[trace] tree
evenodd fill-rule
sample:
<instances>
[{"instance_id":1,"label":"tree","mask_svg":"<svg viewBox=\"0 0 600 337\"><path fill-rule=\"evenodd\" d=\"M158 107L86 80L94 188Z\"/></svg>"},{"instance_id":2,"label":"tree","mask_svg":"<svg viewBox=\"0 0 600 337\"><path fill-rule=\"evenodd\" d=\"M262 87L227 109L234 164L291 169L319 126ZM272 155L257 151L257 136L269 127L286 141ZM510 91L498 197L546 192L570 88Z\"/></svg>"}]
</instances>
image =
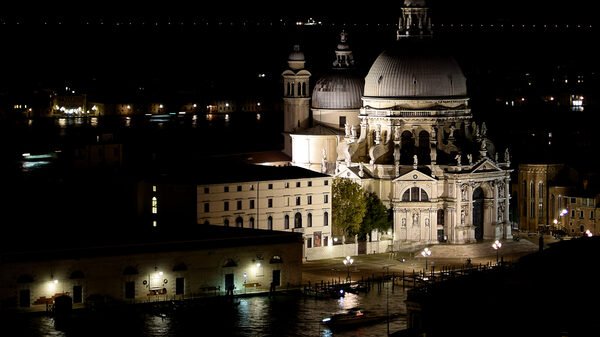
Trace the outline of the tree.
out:
<instances>
[{"instance_id":1,"label":"tree","mask_svg":"<svg viewBox=\"0 0 600 337\"><path fill-rule=\"evenodd\" d=\"M366 212L366 204L365 195L361 186L357 183L349 179L343 178L334 178L332 186L332 221L333 225L332 230L334 235L339 236L343 236L347 235L352 236L359 233L361 223Z\"/></svg>"},{"instance_id":2,"label":"tree","mask_svg":"<svg viewBox=\"0 0 600 337\"><path fill-rule=\"evenodd\" d=\"M376 193L372 192L365 192L366 211L359 233L359 239L364 240L368 237L373 230L386 231L390 228L391 224L388 210Z\"/></svg>"}]
</instances>

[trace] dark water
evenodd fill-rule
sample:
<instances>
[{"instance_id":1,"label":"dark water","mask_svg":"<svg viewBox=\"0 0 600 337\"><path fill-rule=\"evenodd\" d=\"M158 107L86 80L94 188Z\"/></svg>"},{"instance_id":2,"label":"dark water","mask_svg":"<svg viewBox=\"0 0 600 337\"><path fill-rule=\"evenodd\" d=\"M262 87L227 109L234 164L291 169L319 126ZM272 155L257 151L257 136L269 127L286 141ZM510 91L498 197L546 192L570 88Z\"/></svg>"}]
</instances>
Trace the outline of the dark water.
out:
<instances>
[{"instance_id":1,"label":"dark water","mask_svg":"<svg viewBox=\"0 0 600 337\"><path fill-rule=\"evenodd\" d=\"M321 323L321 319L335 312L357 306L370 311L375 315L386 315L389 299L389 314L406 313L404 302L406 293L399 287L388 289L384 286L379 289L373 288L369 293L349 294L339 299L318 299L305 297L301 295L279 295L271 298L263 296L241 298L238 306L233 307L200 305L191 309L185 309L183 314L171 313L163 315L133 310L115 312L111 314L80 317L74 316L72 323L61 327L51 317L43 316L24 317L4 323L3 331L14 331L10 336L109 336L113 335L126 336L249 336L292 336L296 337L311 336L354 336L367 337L386 336L388 329L387 321L346 330L334 332ZM389 331L393 332L406 327L405 315L389 321Z\"/></svg>"}]
</instances>

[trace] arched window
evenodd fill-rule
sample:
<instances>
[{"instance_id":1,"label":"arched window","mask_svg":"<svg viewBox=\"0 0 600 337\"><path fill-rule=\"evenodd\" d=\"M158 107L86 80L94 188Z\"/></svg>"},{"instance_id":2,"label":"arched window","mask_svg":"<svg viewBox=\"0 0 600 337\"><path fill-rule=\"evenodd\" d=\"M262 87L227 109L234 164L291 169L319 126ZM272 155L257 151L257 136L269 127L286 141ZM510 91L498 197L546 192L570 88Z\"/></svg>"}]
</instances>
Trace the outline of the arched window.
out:
<instances>
[{"instance_id":1,"label":"arched window","mask_svg":"<svg viewBox=\"0 0 600 337\"><path fill-rule=\"evenodd\" d=\"M289 215L286 214L284 218L284 229L289 229L290 227L290 219Z\"/></svg>"},{"instance_id":2,"label":"arched window","mask_svg":"<svg viewBox=\"0 0 600 337\"><path fill-rule=\"evenodd\" d=\"M401 135L400 162L401 165L413 165L413 157L415 150L415 141L412 132L408 131L404 131Z\"/></svg>"},{"instance_id":3,"label":"arched window","mask_svg":"<svg viewBox=\"0 0 600 337\"><path fill-rule=\"evenodd\" d=\"M302 216L299 212L295 214L294 224L294 228L302 228Z\"/></svg>"},{"instance_id":4,"label":"arched window","mask_svg":"<svg viewBox=\"0 0 600 337\"><path fill-rule=\"evenodd\" d=\"M17 283L22 284L28 283L32 283L34 280L33 276L32 276L29 274L21 274L23 275L19 275L17 279Z\"/></svg>"},{"instance_id":5,"label":"arched window","mask_svg":"<svg viewBox=\"0 0 600 337\"><path fill-rule=\"evenodd\" d=\"M295 96L301 96L301 83L298 83L297 86L297 91Z\"/></svg>"},{"instance_id":6,"label":"arched window","mask_svg":"<svg viewBox=\"0 0 600 337\"><path fill-rule=\"evenodd\" d=\"M82 279L84 278L84 274L83 272L79 270L76 270L71 273L69 278L72 279Z\"/></svg>"},{"instance_id":7,"label":"arched window","mask_svg":"<svg viewBox=\"0 0 600 337\"><path fill-rule=\"evenodd\" d=\"M172 271L176 271L174 272L181 271L187 271L188 269L188 268L186 264L182 262L175 265L172 269Z\"/></svg>"},{"instance_id":8,"label":"arched window","mask_svg":"<svg viewBox=\"0 0 600 337\"><path fill-rule=\"evenodd\" d=\"M123 275L137 275L138 273L138 271L136 267L132 266L128 266L124 268Z\"/></svg>"},{"instance_id":9,"label":"arched window","mask_svg":"<svg viewBox=\"0 0 600 337\"><path fill-rule=\"evenodd\" d=\"M328 226L329 224L328 212L324 212L324 218L323 222L324 226Z\"/></svg>"},{"instance_id":10,"label":"arched window","mask_svg":"<svg viewBox=\"0 0 600 337\"><path fill-rule=\"evenodd\" d=\"M277 255L276 255L272 256L272 257L269 262L272 264L281 263L283 263L281 256Z\"/></svg>"},{"instance_id":11,"label":"arched window","mask_svg":"<svg viewBox=\"0 0 600 337\"><path fill-rule=\"evenodd\" d=\"M273 230L273 220L272 216L269 216L267 220L268 230Z\"/></svg>"},{"instance_id":12,"label":"arched window","mask_svg":"<svg viewBox=\"0 0 600 337\"><path fill-rule=\"evenodd\" d=\"M250 228L254 229L255 227L255 220L252 216L249 220Z\"/></svg>"},{"instance_id":13,"label":"arched window","mask_svg":"<svg viewBox=\"0 0 600 337\"><path fill-rule=\"evenodd\" d=\"M241 217L237 217L236 220L236 227L238 227L242 228L243 226L243 218Z\"/></svg>"},{"instance_id":14,"label":"arched window","mask_svg":"<svg viewBox=\"0 0 600 337\"><path fill-rule=\"evenodd\" d=\"M306 96L307 89L306 88L306 82L303 82L302 85L302 96Z\"/></svg>"},{"instance_id":15,"label":"arched window","mask_svg":"<svg viewBox=\"0 0 600 337\"><path fill-rule=\"evenodd\" d=\"M406 190L403 194L402 197L402 201L410 202L429 201L427 192L425 190L418 187L410 187L412 188Z\"/></svg>"},{"instance_id":16,"label":"arched window","mask_svg":"<svg viewBox=\"0 0 600 337\"><path fill-rule=\"evenodd\" d=\"M310 213L308 213L307 218L307 227L312 227L312 214Z\"/></svg>"},{"instance_id":17,"label":"arched window","mask_svg":"<svg viewBox=\"0 0 600 337\"><path fill-rule=\"evenodd\" d=\"M238 265L236 261L233 259L228 259L224 262L223 267L236 267Z\"/></svg>"}]
</instances>

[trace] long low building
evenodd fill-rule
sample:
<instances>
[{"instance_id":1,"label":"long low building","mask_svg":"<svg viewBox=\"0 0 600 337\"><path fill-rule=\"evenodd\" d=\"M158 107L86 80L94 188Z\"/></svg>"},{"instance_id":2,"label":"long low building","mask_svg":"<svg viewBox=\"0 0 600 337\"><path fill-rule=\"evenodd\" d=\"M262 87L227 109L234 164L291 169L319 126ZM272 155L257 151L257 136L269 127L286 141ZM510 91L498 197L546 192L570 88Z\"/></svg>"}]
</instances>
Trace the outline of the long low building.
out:
<instances>
[{"instance_id":1,"label":"long low building","mask_svg":"<svg viewBox=\"0 0 600 337\"><path fill-rule=\"evenodd\" d=\"M0 266L3 271L0 277L0 304L2 309L22 311L46 311L57 296L66 295L71 296L74 307L84 306L89 299L101 298L128 303L136 303L163 300L181 300L203 296L233 294L244 292L246 288L270 290L274 287L300 286L303 242L302 233L295 233L215 226L200 226L186 231L180 229L170 232L158 231L100 239L95 238L84 241L49 242L47 246L38 246L34 249L4 251L0 256Z\"/></svg>"}]
</instances>

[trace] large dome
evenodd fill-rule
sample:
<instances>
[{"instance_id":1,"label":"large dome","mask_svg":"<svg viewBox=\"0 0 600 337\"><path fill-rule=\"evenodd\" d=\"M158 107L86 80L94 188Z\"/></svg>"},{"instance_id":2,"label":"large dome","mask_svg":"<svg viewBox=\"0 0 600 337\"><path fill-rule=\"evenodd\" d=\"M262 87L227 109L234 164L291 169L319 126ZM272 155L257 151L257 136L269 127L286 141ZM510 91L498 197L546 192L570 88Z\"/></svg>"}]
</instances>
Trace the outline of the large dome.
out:
<instances>
[{"instance_id":1,"label":"large dome","mask_svg":"<svg viewBox=\"0 0 600 337\"><path fill-rule=\"evenodd\" d=\"M343 70L334 70L333 72L320 78L316 83L312 95L312 108L319 109L357 109L361 108L362 104L361 96L363 91L364 83L363 79L350 72Z\"/></svg>"},{"instance_id":2,"label":"large dome","mask_svg":"<svg viewBox=\"0 0 600 337\"><path fill-rule=\"evenodd\" d=\"M445 54L439 45L438 48L424 41L412 41L416 43L405 41L398 41L393 47L380 54L370 69L365 79L365 85L364 96L369 97L458 97L467 95L466 79L460 67L454 58Z\"/></svg>"}]
</instances>

